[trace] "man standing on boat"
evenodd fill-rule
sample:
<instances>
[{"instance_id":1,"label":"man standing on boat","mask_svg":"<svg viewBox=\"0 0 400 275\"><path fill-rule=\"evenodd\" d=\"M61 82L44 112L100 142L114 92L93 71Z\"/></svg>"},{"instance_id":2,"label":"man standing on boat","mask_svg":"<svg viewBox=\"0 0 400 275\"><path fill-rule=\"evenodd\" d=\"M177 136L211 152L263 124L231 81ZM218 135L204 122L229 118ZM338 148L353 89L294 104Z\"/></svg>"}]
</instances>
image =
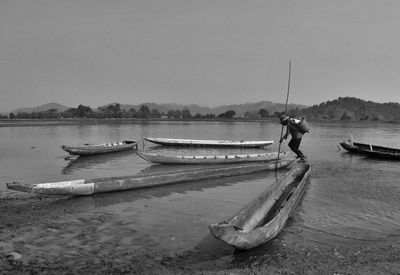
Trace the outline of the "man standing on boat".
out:
<instances>
[{"instance_id":1,"label":"man standing on boat","mask_svg":"<svg viewBox=\"0 0 400 275\"><path fill-rule=\"evenodd\" d=\"M305 126L305 122L304 119L291 118L285 115L281 115L280 118L280 123L285 126L287 127L286 134L281 138L280 143L282 143L284 139L286 140L290 132L292 138L288 144L289 148L297 155L297 158L304 160L306 159L304 155L300 149L299 151L300 144L302 140L304 133L309 132L309 131L306 124ZM301 124L303 123L304 125Z\"/></svg>"}]
</instances>

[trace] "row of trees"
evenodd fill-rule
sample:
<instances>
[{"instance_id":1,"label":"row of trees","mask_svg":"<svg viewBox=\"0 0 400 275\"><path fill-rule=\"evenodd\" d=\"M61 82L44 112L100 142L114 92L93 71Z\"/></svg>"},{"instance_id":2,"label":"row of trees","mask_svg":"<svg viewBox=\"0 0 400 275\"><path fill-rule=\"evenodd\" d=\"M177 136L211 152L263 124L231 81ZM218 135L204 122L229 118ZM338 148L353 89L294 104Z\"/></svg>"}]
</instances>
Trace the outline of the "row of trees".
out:
<instances>
[{"instance_id":1,"label":"row of trees","mask_svg":"<svg viewBox=\"0 0 400 275\"><path fill-rule=\"evenodd\" d=\"M0 118L3 119L50 119L73 118L152 118L189 119L193 118L197 119L230 118L240 118L253 119L266 118L270 116L269 112L265 109L260 109L259 111L249 112L245 112L243 116L238 116L234 110L229 110L218 115L212 114L200 114L198 113L193 115L190 110L185 108L181 110L170 110L167 112L161 112L156 109L149 109L148 105L143 105L137 110L130 108L129 110L121 109L120 104L112 104L105 107L100 107L94 110L88 106L80 105L76 108L71 108L60 113L57 109L50 109L45 111L35 112L28 112L10 113L9 116L3 115ZM280 112L276 112L272 116L278 117Z\"/></svg>"},{"instance_id":2,"label":"row of trees","mask_svg":"<svg viewBox=\"0 0 400 275\"><path fill-rule=\"evenodd\" d=\"M12 119L16 118L23 119L40 119L63 118L146 118L195 119L231 118L260 119L271 117L278 117L284 112L275 112L272 114L265 109L260 109L257 111L248 111L243 114L237 114L233 109L219 114L192 114L189 109L175 110L170 110L167 112L162 112L156 109L151 109L146 105L141 105L138 110L132 108L128 110L124 109L118 103L95 109L92 109L88 106L80 105L76 108L71 108L65 111L61 112L56 109L52 109L40 112L22 113L11 113L8 115L0 115L0 119ZM350 97L339 97L338 99L326 102L303 109L296 108L288 111L288 115L292 117L297 117L302 115L310 119L345 120L395 121L400 121L400 104L392 102L386 103L377 103Z\"/></svg>"}]
</instances>

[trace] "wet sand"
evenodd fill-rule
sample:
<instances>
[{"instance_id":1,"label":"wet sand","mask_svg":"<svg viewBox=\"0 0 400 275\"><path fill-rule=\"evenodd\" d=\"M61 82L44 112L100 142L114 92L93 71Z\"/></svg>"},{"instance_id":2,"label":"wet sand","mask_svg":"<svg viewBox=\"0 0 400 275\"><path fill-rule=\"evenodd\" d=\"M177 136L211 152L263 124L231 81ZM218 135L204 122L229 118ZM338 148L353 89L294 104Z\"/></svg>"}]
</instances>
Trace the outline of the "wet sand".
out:
<instances>
[{"instance_id":1,"label":"wet sand","mask_svg":"<svg viewBox=\"0 0 400 275\"><path fill-rule=\"evenodd\" d=\"M205 239L200 245L188 250L170 255L148 253L144 250L139 253L131 246L121 246L121 242L109 242L99 239L95 232L103 230L102 226L109 218L107 213L92 213L86 216L79 212L79 207L70 207L72 199L60 197L38 197L34 195L9 191L0 193L0 211L1 215L0 232L0 274L115 274L247 274L400 274L400 243L391 241L372 244L351 246L338 244L333 247L322 249L306 245L302 246L293 246L286 244L283 237L290 230L297 230L289 225L278 237L265 245L250 251L226 253L222 258L216 250L229 251L230 248L221 243ZM76 231L64 232L65 222L76 224ZM50 244L53 245L51 254L39 248ZM58 243L57 238L62 232L65 243ZM79 246L78 250L68 248ZM126 231L121 237L129 235Z\"/></svg>"}]
</instances>

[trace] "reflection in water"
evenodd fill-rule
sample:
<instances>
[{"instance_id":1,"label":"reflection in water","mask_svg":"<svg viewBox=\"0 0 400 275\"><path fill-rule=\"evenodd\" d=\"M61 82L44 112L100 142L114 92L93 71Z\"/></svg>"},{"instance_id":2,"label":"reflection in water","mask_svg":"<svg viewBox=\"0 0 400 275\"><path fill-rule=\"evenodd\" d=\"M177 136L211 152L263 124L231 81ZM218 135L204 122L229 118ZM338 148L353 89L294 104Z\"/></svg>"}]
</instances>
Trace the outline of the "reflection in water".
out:
<instances>
[{"instance_id":1,"label":"reflection in water","mask_svg":"<svg viewBox=\"0 0 400 275\"><path fill-rule=\"evenodd\" d=\"M133 150L128 150L124 151L101 154L91 156L77 157L79 158L69 160L68 164L63 168L62 169L61 174L71 174L77 171L84 169L89 169L94 167L95 166L114 160L121 158L124 158L131 155L136 154L136 150L132 149Z\"/></svg>"},{"instance_id":2,"label":"reflection in water","mask_svg":"<svg viewBox=\"0 0 400 275\"><path fill-rule=\"evenodd\" d=\"M77 126L78 130L77 133L80 139L83 140L88 140L90 136L91 136L95 126L91 125L79 125Z\"/></svg>"},{"instance_id":3,"label":"reflection in water","mask_svg":"<svg viewBox=\"0 0 400 275\"><path fill-rule=\"evenodd\" d=\"M161 174L163 173L182 172L191 170L212 168L227 167L227 164L173 164L169 165L157 164L153 164L141 170L140 173L145 174Z\"/></svg>"}]
</instances>

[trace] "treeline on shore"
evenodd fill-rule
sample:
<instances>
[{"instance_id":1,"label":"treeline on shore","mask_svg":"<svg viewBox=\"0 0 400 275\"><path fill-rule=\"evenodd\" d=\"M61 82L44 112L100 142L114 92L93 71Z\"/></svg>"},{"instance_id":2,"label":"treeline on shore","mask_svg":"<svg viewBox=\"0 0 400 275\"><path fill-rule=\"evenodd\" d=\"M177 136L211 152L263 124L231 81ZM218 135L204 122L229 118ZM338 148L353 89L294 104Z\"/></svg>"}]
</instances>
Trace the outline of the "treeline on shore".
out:
<instances>
[{"instance_id":1,"label":"treeline on shore","mask_svg":"<svg viewBox=\"0 0 400 275\"><path fill-rule=\"evenodd\" d=\"M264 119L272 117L279 117L284 110L271 112L264 108L252 111L247 111L243 113L239 113L234 110L230 110L217 114L212 113L202 114L198 113L192 114L189 108L184 108L180 110L170 110L166 112L159 111L156 107L151 109L145 104L141 105L137 110L135 108L123 109L119 103L116 103L94 109L88 106L80 105L76 108L70 108L61 112L55 108L44 111L22 112L5 114L0 115L0 119L54 119L77 118L97 118L101 119L110 118L136 118L189 119ZM392 102L386 103L378 103L364 100L352 97L339 97L339 98L306 108L297 108L288 110L288 115L294 117L303 116L309 119L327 120L376 121L387 121L400 122L400 104Z\"/></svg>"},{"instance_id":2,"label":"treeline on shore","mask_svg":"<svg viewBox=\"0 0 400 275\"><path fill-rule=\"evenodd\" d=\"M94 109L88 106L80 105L76 108L70 108L62 112L61 112L56 109L50 109L45 111L9 113L9 115L0 115L0 119L54 119L77 118L97 118L101 119L110 118L154 118L177 119L203 119L226 118L243 118L252 119L267 118L271 116L265 108L254 112L246 112L243 116L237 115L233 109L216 115L211 113L207 114L201 114L197 113L193 115L190 110L185 108L181 110L170 110L167 112L160 112L157 108L150 109L147 105L143 105L137 110L131 108L128 110L122 109L119 103L115 104L111 104L105 107L101 107ZM281 114L276 111L273 115L277 117Z\"/></svg>"}]
</instances>

